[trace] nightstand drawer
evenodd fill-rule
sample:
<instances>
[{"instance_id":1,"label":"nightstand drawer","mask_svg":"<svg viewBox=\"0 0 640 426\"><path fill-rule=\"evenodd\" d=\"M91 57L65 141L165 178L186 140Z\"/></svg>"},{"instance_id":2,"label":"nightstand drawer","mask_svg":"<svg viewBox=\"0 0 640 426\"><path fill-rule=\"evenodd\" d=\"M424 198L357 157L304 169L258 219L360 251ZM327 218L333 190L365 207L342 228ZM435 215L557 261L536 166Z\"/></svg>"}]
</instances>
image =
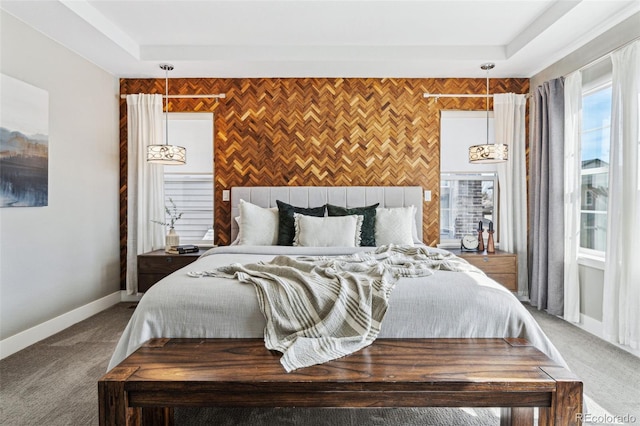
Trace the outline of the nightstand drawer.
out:
<instances>
[{"instance_id":1,"label":"nightstand drawer","mask_svg":"<svg viewBox=\"0 0 640 426\"><path fill-rule=\"evenodd\" d=\"M166 274L171 273L191 263L196 259L192 256L181 255L171 256L170 255L164 256L144 256L142 255L138 257L138 265L139 273L143 273Z\"/></svg>"},{"instance_id":2,"label":"nightstand drawer","mask_svg":"<svg viewBox=\"0 0 640 426\"><path fill-rule=\"evenodd\" d=\"M487 277L488 276L505 287L511 291L517 291L517 277L515 273L505 274L501 274L487 273Z\"/></svg>"},{"instance_id":3,"label":"nightstand drawer","mask_svg":"<svg viewBox=\"0 0 640 426\"><path fill-rule=\"evenodd\" d=\"M518 270L517 263L517 254L511 253L498 250L494 253L478 252L466 252L458 250L450 250L451 252L460 257L482 270L485 274L511 291L517 291Z\"/></svg>"},{"instance_id":4,"label":"nightstand drawer","mask_svg":"<svg viewBox=\"0 0 640 426\"><path fill-rule=\"evenodd\" d=\"M168 275L190 264L206 251L206 249L200 249L198 252L179 255L165 253L164 250L158 250L142 254L137 256L138 276L138 292L145 292L157 282Z\"/></svg>"},{"instance_id":5,"label":"nightstand drawer","mask_svg":"<svg viewBox=\"0 0 640 426\"><path fill-rule=\"evenodd\" d=\"M477 255L475 256L463 256L465 260L481 269L487 274L494 273L492 274L515 273L516 263L516 256L503 256L481 255Z\"/></svg>"},{"instance_id":6,"label":"nightstand drawer","mask_svg":"<svg viewBox=\"0 0 640 426\"><path fill-rule=\"evenodd\" d=\"M146 292L150 288L156 283L169 274L138 274L138 292Z\"/></svg>"}]
</instances>

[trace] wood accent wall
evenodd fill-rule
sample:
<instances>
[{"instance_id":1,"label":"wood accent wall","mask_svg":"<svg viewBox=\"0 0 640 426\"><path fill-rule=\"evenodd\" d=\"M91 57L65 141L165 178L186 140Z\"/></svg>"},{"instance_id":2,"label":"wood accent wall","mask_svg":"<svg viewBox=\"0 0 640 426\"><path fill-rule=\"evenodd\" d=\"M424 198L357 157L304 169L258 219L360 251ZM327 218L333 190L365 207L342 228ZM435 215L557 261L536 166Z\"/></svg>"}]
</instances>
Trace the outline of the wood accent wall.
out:
<instances>
[{"instance_id":1,"label":"wood accent wall","mask_svg":"<svg viewBox=\"0 0 640 426\"><path fill-rule=\"evenodd\" d=\"M427 244L436 245L439 241L440 110L485 110L485 98L424 98L422 93L486 93L486 79L408 78L268 78L254 79L181 78L169 80L169 95L182 95L226 93L226 99L169 99L169 112L214 112L214 129L215 243L223 245L230 244L230 202L222 202L222 190L237 186L336 186L417 185L432 191L432 201L423 204L423 237ZM120 100L120 126L121 178L120 182L121 284L123 289L126 274L127 128L126 100ZM120 79L120 94L151 93L164 94L164 79ZM490 79L490 93L528 93L529 79Z\"/></svg>"}]
</instances>

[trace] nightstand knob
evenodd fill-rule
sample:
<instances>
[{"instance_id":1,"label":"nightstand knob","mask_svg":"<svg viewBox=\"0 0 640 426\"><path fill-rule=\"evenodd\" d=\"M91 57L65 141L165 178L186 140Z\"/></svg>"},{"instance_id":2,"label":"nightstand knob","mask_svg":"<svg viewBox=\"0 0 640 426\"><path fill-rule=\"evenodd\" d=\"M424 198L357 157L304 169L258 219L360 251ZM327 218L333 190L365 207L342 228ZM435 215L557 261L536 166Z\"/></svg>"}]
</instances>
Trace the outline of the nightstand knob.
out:
<instances>
[{"instance_id":1,"label":"nightstand knob","mask_svg":"<svg viewBox=\"0 0 640 426\"><path fill-rule=\"evenodd\" d=\"M173 258L171 257L165 257L165 261L168 263L172 263L173 262Z\"/></svg>"},{"instance_id":2,"label":"nightstand knob","mask_svg":"<svg viewBox=\"0 0 640 426\"><path fill-rule=\"evenodd\" d=\"M489 258L485 256L484 258L483 256L483 261L485 262L489 262Z\"/></svg>"}]
</instances>

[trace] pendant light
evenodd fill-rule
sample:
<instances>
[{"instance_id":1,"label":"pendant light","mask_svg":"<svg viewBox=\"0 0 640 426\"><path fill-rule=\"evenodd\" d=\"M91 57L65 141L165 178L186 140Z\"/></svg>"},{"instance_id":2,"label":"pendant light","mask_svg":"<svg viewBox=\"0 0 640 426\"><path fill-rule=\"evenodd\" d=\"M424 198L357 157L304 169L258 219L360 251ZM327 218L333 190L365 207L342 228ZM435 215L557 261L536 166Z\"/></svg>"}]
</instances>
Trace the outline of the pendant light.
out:
<instances>
[{"instance_id":1,"label":"pendant light","mask_svg":"<svg viewBox=\"0 0 640 426\"><path fill-rule=\"evenodd\" d=\"M486 80L486 144L470 146L468 155L470 163L497 163L507 161L508 157L508 145L504 144L489 144L489 70L494 68L495 64L491 63L486 63L481 65L481 69L485 70L487 75Z\"/></svg>"},{"instance_id":2,"label":"pendant light","mask_svg":"<svg viewBox=\"0 0 640 426\"><path fill-rule=\"evenodd\" d=\"M165 144L147 145L147 162L168 165L184 165L186 162L186 150L184 147L168 144L168 72L174 69L173 65L169 64L161 64L159 67L165 71L165 90L166 94L165 99L165 127L166 131L165 138Z\"/></svg>"}]
</instances>

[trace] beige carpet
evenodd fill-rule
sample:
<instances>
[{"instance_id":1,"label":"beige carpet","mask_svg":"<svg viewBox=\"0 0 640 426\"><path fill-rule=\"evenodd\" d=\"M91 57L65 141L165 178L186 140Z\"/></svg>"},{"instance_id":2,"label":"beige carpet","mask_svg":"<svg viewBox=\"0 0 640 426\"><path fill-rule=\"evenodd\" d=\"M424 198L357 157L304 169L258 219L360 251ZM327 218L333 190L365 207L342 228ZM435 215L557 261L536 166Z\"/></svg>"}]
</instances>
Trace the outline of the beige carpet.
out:
<instances>
[{"instance_id":1,"label":"beige carpet","mask_svg":"<svg viewBox=\"0 0 640 426\"><path fill-rule=\"evenodd\" d=\"M116 343L132 313L131 304L121 303L58 334L0 361L0 425L98 425L97 381L104 373ZM317 426L396 425L499 425L498 411L494 409L460 409L438 408L411 409L182 409L176 410L176 425L249 425L253 426L290 425ZM533 311L538 321L563 354L571 367L584 381L586 391L608 412L616 415L633 414L640 421L640 359L592 336L558 319L541 312Z\"/></svg>"},{"instance_id":2,"label":"beige carpet","mask_svg":"<svg viewBox=\"0 0 640 426\"><path fill-rule=\"evenodd\" d=\"M184 409L176 410L175 420L177 425L205 425L228 426L240 425L263 426L284 426L288 425L313 426L381 426L395 425L418 426L428 425L441 426L453 426L468 425L472 426L491 425L499 425L499 411L490 409L415 408L404 409L341 409L319 408L315 409L295 408L263 409L241 409Z\"/></svg>"},{"instance_id":3,"label":"beige carpet","mask_svg":"<svg viewBox=\"0 0 640 426\"><path fill-rule=\"evenodd\" d=\"M105 373L109 359L119 337L134 310L132 304L121 303L60 333L0 361L0 425L6 426L69 425L98 425L97 381ZM284 409L176 409L176 425L249 425L253 426L290 425L320 426L326 425L499 425L498 411L490 409L457 409L439 408L417 409Z\"/></svg>"},{"instance_id":4,"label":"beige carpet","mask_svg":"<svg viewBox=\"0 0 640 426\"><path fill-rule=\"evenodd\" d=\"M591 400L594 414L600 411L595 404L602 408L604 412L614 416L631 416L636 419L634 424L640 425L640 358L622 349L578 328L559 318L525 305L541 327L563 356L572 371L583 381L585 397L587 401Z\"/></svg>"}]
</instances>

